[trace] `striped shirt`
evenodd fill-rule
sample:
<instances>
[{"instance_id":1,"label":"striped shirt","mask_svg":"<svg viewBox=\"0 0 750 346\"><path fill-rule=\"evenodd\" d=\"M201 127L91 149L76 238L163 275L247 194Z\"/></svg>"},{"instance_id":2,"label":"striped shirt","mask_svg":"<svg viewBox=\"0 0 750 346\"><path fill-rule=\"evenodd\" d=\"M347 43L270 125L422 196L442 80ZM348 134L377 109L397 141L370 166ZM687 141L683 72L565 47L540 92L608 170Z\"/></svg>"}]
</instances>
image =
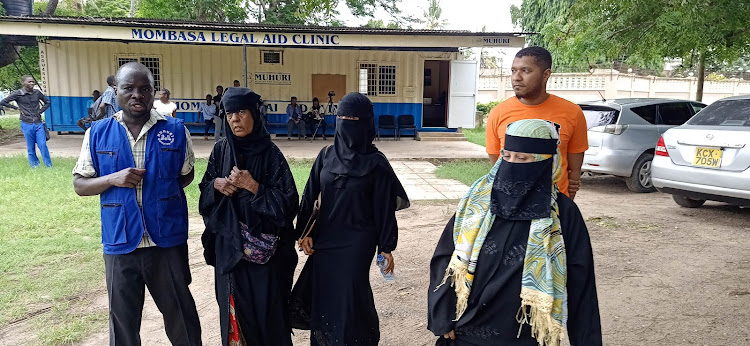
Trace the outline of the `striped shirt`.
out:
<instances>
[{"instance_id":1,"label":"striped shirt","mask_svg":"<svg viewBox=\"0 0 750 346\"><path fill-rule=\"evenodd\" d=\"M159 121L166 121L166 118L152 110L148 119L137 138L134 138L124 122L121 111L114 115L115 120L125 128L129 141L134 160L135 168L145 169L145 156L148 131ZM96 177L97 175L90 152L89 139L89 129L85 133L79 158L73 170L73 175L78 174L86 178ZM186 127L186 154L181 171L181 175L187 175L193 170L195 159L190 134ZM138 247L148 247L156 245L150 238L146 229ZM136 187L136 196L139 206L142 207L142 201L143 181L141 180Z\"/></svg>"}]
</instances>

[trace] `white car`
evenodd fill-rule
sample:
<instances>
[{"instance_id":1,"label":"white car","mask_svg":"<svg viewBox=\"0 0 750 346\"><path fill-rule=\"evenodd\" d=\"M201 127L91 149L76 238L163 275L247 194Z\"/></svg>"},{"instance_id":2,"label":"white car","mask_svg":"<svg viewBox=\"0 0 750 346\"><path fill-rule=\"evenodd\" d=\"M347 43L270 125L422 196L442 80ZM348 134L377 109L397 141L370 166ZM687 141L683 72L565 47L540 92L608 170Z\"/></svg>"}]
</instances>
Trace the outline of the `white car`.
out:
<instances>
[{"instance_id":1,"label":"white car","mask_svg":"<svg viewBox=\"0 0 750 346\"><path fill-rule=\"evenodd\" d=\"M750 95L722 99L706 107L683 125L666 131L660 139L656 147L652 167L652 184L661 192L672 194L676 203L684 207L694 208L702 206L706 200L719 201L742 206L750 205Z\"/></svg>"}]
</instances>

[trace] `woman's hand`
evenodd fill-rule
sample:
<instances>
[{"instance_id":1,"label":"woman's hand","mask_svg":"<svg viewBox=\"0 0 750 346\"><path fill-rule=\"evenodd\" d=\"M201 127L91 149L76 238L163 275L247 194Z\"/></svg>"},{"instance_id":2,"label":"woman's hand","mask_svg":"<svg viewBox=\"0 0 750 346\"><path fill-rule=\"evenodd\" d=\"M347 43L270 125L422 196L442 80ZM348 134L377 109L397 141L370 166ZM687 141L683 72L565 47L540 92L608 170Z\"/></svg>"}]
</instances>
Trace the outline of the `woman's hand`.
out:
<instances>
[{"instance_id":1,"label":"woman's hand","mask_svg":"<svg viewBox=\"0 0 750 346\"><path fill-rule=\"evenodd\" d=\"M312 238L308 236L298 241L298 243L299 247L303 250L306 255L312 255L315 251L313 248L313 242Z\"/></svg>"},{"instance_id":2,"label":"woman's hand","mask_svg":"<svg viewBox=\"0 0 750 346\"><path fill-rule=\"evenodd\" d=\"M259 185L258 183L247 170L241 170L234 166L228 178L229 182L237 187L245 189L253 193L253 194L257 193Z\"/></svg>"},{"instance_id":3,"label":"woman's hand","mask_svg":"<svg viewBox=\"0 0 750 346\"><path fill-rule=\"evenodd\" d=\"M395 265L394 263L393 256L391 253L381 253L381 254L387 261L387 265L384 269L384 274L393 273Z\"/></svg>"},{"instance_id":4,"label":"woman's hand","mask_svg":"<svg viewBox=\"0 0 750 346\"><path fill-rule=\"evenodd\" d=\"M237 193L238 188L231 183L227 178L216 178L214 181L214 188L223 194L230 197Z\"/></svg>"},{"instance_id":5,"label":"woman's hand","mask_svg":"<svg viewBox=\"0 0 750 346\"><path fill-rule=\"evenodd\" d=\"M444 338L448 339L455 340L455 330L454 332L453 330L448 333L444 334Z\"/></svg>"}]
</instances>

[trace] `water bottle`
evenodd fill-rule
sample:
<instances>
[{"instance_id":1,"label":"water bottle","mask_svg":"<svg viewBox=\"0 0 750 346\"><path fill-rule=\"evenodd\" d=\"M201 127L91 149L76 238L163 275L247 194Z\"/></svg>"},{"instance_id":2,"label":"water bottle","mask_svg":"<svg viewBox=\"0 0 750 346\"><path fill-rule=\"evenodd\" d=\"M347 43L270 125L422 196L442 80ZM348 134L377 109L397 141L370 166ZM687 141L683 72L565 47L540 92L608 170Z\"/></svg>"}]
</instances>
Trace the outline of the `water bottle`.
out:
<instances>
[{"instance_id":1,"label":"water bottle","mask_svg":"<svg viewBox=\"0 0 750 346\"><path fill-rule=\"evenodd\" d=\"M381 273L386 281L393 281L395 277L394 273L392 272L386 274L384 271L385 269L388 265L388 261L384 257L382 254L378 254L377 257L377 265L379 268Z\"/></svg>"}]
</instances>

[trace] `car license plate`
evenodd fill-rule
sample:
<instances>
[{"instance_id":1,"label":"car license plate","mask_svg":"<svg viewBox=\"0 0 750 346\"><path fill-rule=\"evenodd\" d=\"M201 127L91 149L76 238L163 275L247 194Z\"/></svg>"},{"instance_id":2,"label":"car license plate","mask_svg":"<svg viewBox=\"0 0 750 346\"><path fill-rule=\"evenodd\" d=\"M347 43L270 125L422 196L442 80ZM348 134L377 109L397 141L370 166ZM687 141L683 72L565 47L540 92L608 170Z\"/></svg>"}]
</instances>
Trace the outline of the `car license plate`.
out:
<instances>
[{"instance_id":1,"label":"car license plate","mask_svg":"<svg viewBox=\"0 0 750 346\"><path fill-rule=\"evenodd\" d=\"M713 148L705 148L697 147L696 152L695 158L693 164L696 166L710 167L715 168L719 168L721 164L722 154L722 150Z\"/></svg>"}]
</instances>

